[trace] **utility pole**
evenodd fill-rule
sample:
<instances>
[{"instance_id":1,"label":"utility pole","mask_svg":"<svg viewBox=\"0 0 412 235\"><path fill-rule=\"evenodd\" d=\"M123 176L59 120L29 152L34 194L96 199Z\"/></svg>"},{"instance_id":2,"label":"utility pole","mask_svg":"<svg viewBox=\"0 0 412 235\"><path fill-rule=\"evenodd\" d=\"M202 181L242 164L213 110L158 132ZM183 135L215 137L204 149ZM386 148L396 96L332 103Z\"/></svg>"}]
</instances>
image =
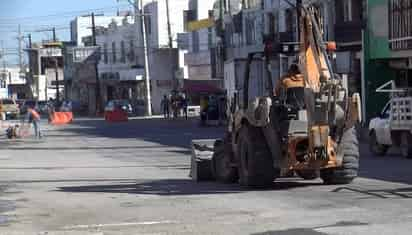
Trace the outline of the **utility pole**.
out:
<instances>
[{"instance_id":1,"label":"utility pole","mask_svg":"<svg viewBox=\"0 0 412 235\"><path fill-rule=\"evenodd\" d=\"M96 89L95 93L96 105L96 113L100 113L101 102L100 97L100 81L98 71L98 61L96 56L94 63L94 69L96 81ZM96 37L96 33L95 16L94 12L91 13L92 27L92 43L95 48L97 46Z\"/></svg>"},{"instance_id":2,"label":"utility pole","mask_svg":"<svg viewBox=\"0 0 412 235\"><path fill-rule=\"evenodd\" d=\"M2 39L1 44L1 53L2 53L0 58L4 59L3 60L3 70L1 74L2 74L2 77L0 83L0 87L4 86L3 85L3 83L6 79L7 74L6 69L6 62L4 45L4 41Z\"/></svg>"},{"instance_id":3,"label":"utility pole","mask_svg":"<svg viewBox=\"0 0 412 235\"><path fill-rule=\"evenodd\" d=\"M145 78L146 98L145 96L146 102L146 115L148 116L152 116L151 98L150 77L150 71L148 54L149 54L148 50L146 30L145 17L143 9L143 0L134 0L134 3L132 0L128 0L129 3L134 7L135 13L135 22L136 26L138 25L137 20L138 18L140 21L140 25L142 29L141 34L142 32L142 43L144 55L144 62Z\"/></svg>"},{"instance_id":4,"label":"utility pole","mask_svg":"<svg viewBox=\"0 0 412 235\"><path fill-rule=\"evenodd\" d=\"M23 50L22 52L23 48L23 45L22 45L24 37L22 36L21 31L21 27L19 23L18 28L18 52L19 64L20 72L24 71L23 70L23 54L22 56Z\"/></svg>"},{"instance_id":5,"label":"utility pole","mask_svg":"<svg viewBox=\"0 0 412 235\"><path fill-rule=\"evenodd\" d=\"M60 100L59 80L58 79L58 58L54 58L55 66L55 78L56 98L58 104ZM55 27L52 28L53 36L53 42L57 42L56 35L56 31ZM46 94L47 96L47 91ZM46 98L47 100L47 97Z\"/></svg>"},{"instance_id":6,"label":"utility pole","mask_svg":"<svg viewBox=\"0 0 412 235\"><path fill-rule=\"evenodd\" d=\"M296 0L297 16L297 40L295 41L300 41L301 33L300 27L301 21L300 23L301 14L302 8L301 10L302 4L302 0Z\"/></svg>"},{"instance_id":7,"label":"utility pole","mask_svg":"<svg viewBox=\"0 0 412 235\"><path fill-rule=\"evenodd\" d=\"M32 46L32 35L30 34L28 34L28 38L29 44L28 46L31 50Z\"/></svg>"},{"instance_id":8,"label":"utility pole","mask_svg":"<svg viewBox=\"0 0 412 235\"><path fill-rule=\"evenodd\" d=\"M56 34L56 28L54 27L52 28L53 36L53 42L56 42L57 41Z\"/></svg>"},{"instance_id":9,"label":"utility pole","mask_svg":"<svg viewBox=\"0 0 412 235\"><path fill-rule=\"evenodd\" d=\"M146 91L146 115L148 116L152 116L151 98L150 81L150 69L149 64L147 39L145 17L143 9L143 0L140 0L140 19L142 27L142 37L144 52L144 60ZM137 2L139 0L135 0L137 4ZM137 7L136 4L135 7Z\"/></svg>"},{"instance_id":10,"label":"utility pole","mask_svg":"<svg viewBox=\"0 0 412 235\"><path fill-rule=\"evenodd\" d=\"M168 34L169 42L169 48L173 48L173 41L171 33L170 15L169 2L169 0L165 0L166 2L167 19Z\"/></svg>"}]
</instances>

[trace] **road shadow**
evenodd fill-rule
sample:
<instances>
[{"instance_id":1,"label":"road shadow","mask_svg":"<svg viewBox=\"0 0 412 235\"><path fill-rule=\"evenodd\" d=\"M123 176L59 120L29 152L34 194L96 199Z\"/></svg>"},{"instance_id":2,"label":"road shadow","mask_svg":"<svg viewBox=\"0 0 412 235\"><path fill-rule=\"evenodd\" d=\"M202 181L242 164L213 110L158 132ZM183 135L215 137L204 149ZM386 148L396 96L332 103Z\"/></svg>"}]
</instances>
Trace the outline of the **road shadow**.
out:
<instances>
[{"instance_id":1,"label":"road shadow","mask_svg":"<svg viewBox=\"0 0 412 235\"><path fill-rule=\"evenodd\" d=\"M360 177L398 183L412 184L412 176L411 172L412 164L412 159L407 159L402 157L397 153L395 149L391 151L385 156L376 156L370 152L367 144L362 144L361 147L360 168L359 173Z\"/></svg>"},{"instance_id":2,"label":"road shadow","mask_svg":"<svg viewBox=\"0 0 412 235\"><path fill-rule=\"evenodd\" d=\"M368 189L364 189L353 187L339 187L335 189L332 192L338 193L343 192L348 192L359 193L357 194L368 196L362 199L365 199L375 198L386 199L412 199L412 187L399 188L391 189L374 189L372 190Z\"/></svg>"},{"instance_id":3,"label":"road shadow","mask_svg":"<svg viewBox=\"0 0 412 235\"><path fill-rule=\"evenodd\" d=\"M316 231L316 229L327 228L340 227L361 226L366 226L370 224L358 221L341 221L334 224L322 226L311 228L297 228L285 230L275 231L268 231L260 233L255 233L250 235L327 235L327 233Z\"/></svg>"},{"instance_id":4,"label":"road shadow","mask_svg":"<svg viewBox=\"0 0 412 235\"><path fill-rule=\"evenodd\" d=\"M328 235L328 234L320 232L317 232L317 231L313 229L297 228L298 229L293 229L278 231L270 231L259 233L255 233L250 235Z\"/></svg>"},{"instance_id":5,"label":"road shadow","mask_svg":"<svg viewBox=\"0 0 412 235\"><path fill-rule=\"evenodd\" d=\"M216 194L229 194L253 191L267 191L286 190L294 188L307 187L317 185L319 183L301 182L274 182L271 187L264 189L253 189L241 187L236 184L222 184L214 182L198 182L188 179L165 179L163 180L155 180L138 183L128 184L119 184L89 185L81 186L59 187L57 191L76 193L121 193L132 194L153 195L168 196L191 195Z\"/></svg>"},{"instance_id":6,"label":"road shadow","mask_svg":"<svg viewBox=\"0 0 412 235\"><path fill-rule=\"evenodd\" d=\"M55 138L59 138L60 133L62 138L66 138L64 135L74 136L97 137L120 139L133 139L156 143L166 146L169 146L185 148L190 148L191 141L194 139L213 139L222 138L224 131L224 127L217 127L203 128L199 126L196 119L184 120L156 119L143 119L138 120L129 120L128 122L120 123L108 123L103 120L79 120L68 126L62 127L52 131L50 134Z\"/></svg>"},{"instance_id":7,"label":"road shadow","mask_svg":"<svg viewBox=\"0 0 412 235\"><path fill-rule=\"evenodd\" d=\"M45 147L30 147L26 146L22 147L18 147L11 145L10 145L6 147L2 147L1 149L14 150L56 150L54 151L62 150L60 151L69 150L130 150L128 149L134 150L161 149L167 148L168 147L150 146L124 146L120 145L112 146L86 146L66 147L59 147L55 146ZM186 153L189 151L180 151L181 154L182 152Z\"/></svg>"}]
</instances>

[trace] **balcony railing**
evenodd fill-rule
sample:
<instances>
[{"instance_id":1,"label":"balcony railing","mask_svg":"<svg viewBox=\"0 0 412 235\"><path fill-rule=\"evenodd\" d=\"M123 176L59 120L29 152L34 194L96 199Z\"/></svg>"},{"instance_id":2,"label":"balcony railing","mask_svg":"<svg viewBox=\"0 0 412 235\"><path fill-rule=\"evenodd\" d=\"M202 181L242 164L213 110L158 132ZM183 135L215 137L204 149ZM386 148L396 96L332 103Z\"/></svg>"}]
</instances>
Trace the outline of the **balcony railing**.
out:
<instances>
[{"instance_id":1,"label":"balcony railing","mask_svg":"<svg viewBox=\"0 0 412 235\"><path fill-rule=\"evenodd\" d=\"M412 49L412 22L411 18L412 12L412 1L394 0L390 0L389 3L389 42L391 50L407 50Z\"/></svg>"}]
</instances>

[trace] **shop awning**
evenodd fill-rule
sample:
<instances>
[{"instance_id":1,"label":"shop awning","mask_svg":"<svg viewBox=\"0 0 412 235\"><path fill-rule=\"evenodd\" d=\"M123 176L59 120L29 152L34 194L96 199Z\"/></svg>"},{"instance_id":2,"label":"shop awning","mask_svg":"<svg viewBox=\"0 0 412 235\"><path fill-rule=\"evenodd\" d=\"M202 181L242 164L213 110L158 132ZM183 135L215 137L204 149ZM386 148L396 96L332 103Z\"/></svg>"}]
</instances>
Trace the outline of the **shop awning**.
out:
<instances>
[{"instance_id":1,"label":"shop awning","mask_svg":"<svg viewBox=\"0 0 412 235\"><path fill-rule=\"evenodd\" d=\"M224 93L223 89L219 87L220 80L214 81L216 80L185 80L184 82L183 91L188 93L191 94L217 94Z\"/></svg>"}]
</instances>

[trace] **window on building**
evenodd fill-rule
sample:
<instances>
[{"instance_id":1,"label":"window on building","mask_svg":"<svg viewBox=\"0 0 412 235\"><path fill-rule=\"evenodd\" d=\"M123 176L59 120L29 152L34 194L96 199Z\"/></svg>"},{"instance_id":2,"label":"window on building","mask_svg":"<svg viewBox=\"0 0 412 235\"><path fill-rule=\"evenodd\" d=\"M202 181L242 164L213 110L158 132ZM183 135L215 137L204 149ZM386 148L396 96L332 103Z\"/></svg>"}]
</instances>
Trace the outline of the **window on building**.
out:
<instances>
[{"instance_id":1,"label":"window on building","mask_svg":"<svg viewBox=\"0 0 412 235\"><path fill-rule=\"evenodd\" d=\"M116 43L114 42L112 42L112 57L113 63L116 63L117 62L116 49Z\"/></svg>"},{"instance_id":2,"label":"window on building","mask_svg":"<svg viewBox=\"0 0 412 235\"><path fill-rule=\"evenodd\" d=\"M213 44L213 30L210 26L210 28L208 28L208 49L212 48Z\"/></svg>"},{"instance_id":3,"label":"window on building","mask_svg":"<svg viewBox=\"0 0 412 235\"><path fill-rule=\"evenodd\" d=\"M255 19L253 18L247 18L245 22L246 30L245 32L246 36L246 43L247 45L251 45L255 43L256 41L256 35L255 28L256 30L255 23Z\"/></svg>"},{"instance_id":4,"label":"window on building","mask_svg":"<svg viewBox=\"0 0 412 235\"><path fill-rule=\"evenodd\" d=\"M130 62L134 62L135 58L135 54L134 41L132 40L130 40L129 45L129 50L128 59Z\"/></svg>"},{"instance_id":5,"label":"window on building","mask_svg":"<svg viewBox=\"0 0 412 235\"><path fill-rule=\"evenodd\" d=\"M297 22L295 16L295 11L292 9L287 9L285 12L285 21L286 31L290 33L295 33L297 30L296 26Z\"/></svg>"},{"instance_id":6,"label":"window on building","mask_svg":"<svg viewBox=\"0 0 412 235\"><path fill-rule=\"evenodd\" d=\"M104 63L107 64L108 64L108 48L107 43L104 43L103 48L103 55Z\"/></svg>"},{"instance_id":7,"label":"window on building","mask_svg":"<svg viewBox=\"0 0 412 235\"><path fill-rule=\"evenodd\" d=\"M343 0L343 18L344 22L349 22L353 21L352 6L352 0Z\"/></svg>"},{"instance_id":8,"label":"window on building","mask_svg":"<svg viewBox=\"0 0 412 235\"><path fill-rule=\"evenodd\" d=\"M121 46L120 50L121 48L121 53L120 62L122 63L126 63L126 50L124 41L121 41L121 45L119 46Z\"/></svg>"},{"instance_id":9,"label":"window on building","mask_svg":"<svg viewBox=\"0 0 412 235\"><path fill-rule=\"evenodd\" d=\"M389 0L389 28L390 48L393 50L399 50L412 49L412 1L404 0Z\"/></svg>"},{"instance_id":10,"label":"window on building","mask_svg":"<svg viewBox=\"0 0 412 235\"><path fill-rule=\"evenodd\" d=\"M145 17L145 21L146 31L149 36L152 32L152 21L151 17Z\"/></svg>"},{"instance_id":11,"label":"window on building","mask_svg":"<svg viewBox=\"0 0 412 235\"><path fill-rule=\"evenodd\" d=\"M192 49L194 53L199 52L200 48L199 41L199 32L195 31L193 31L192 34Z\"/></svg>"}]
</instances>

